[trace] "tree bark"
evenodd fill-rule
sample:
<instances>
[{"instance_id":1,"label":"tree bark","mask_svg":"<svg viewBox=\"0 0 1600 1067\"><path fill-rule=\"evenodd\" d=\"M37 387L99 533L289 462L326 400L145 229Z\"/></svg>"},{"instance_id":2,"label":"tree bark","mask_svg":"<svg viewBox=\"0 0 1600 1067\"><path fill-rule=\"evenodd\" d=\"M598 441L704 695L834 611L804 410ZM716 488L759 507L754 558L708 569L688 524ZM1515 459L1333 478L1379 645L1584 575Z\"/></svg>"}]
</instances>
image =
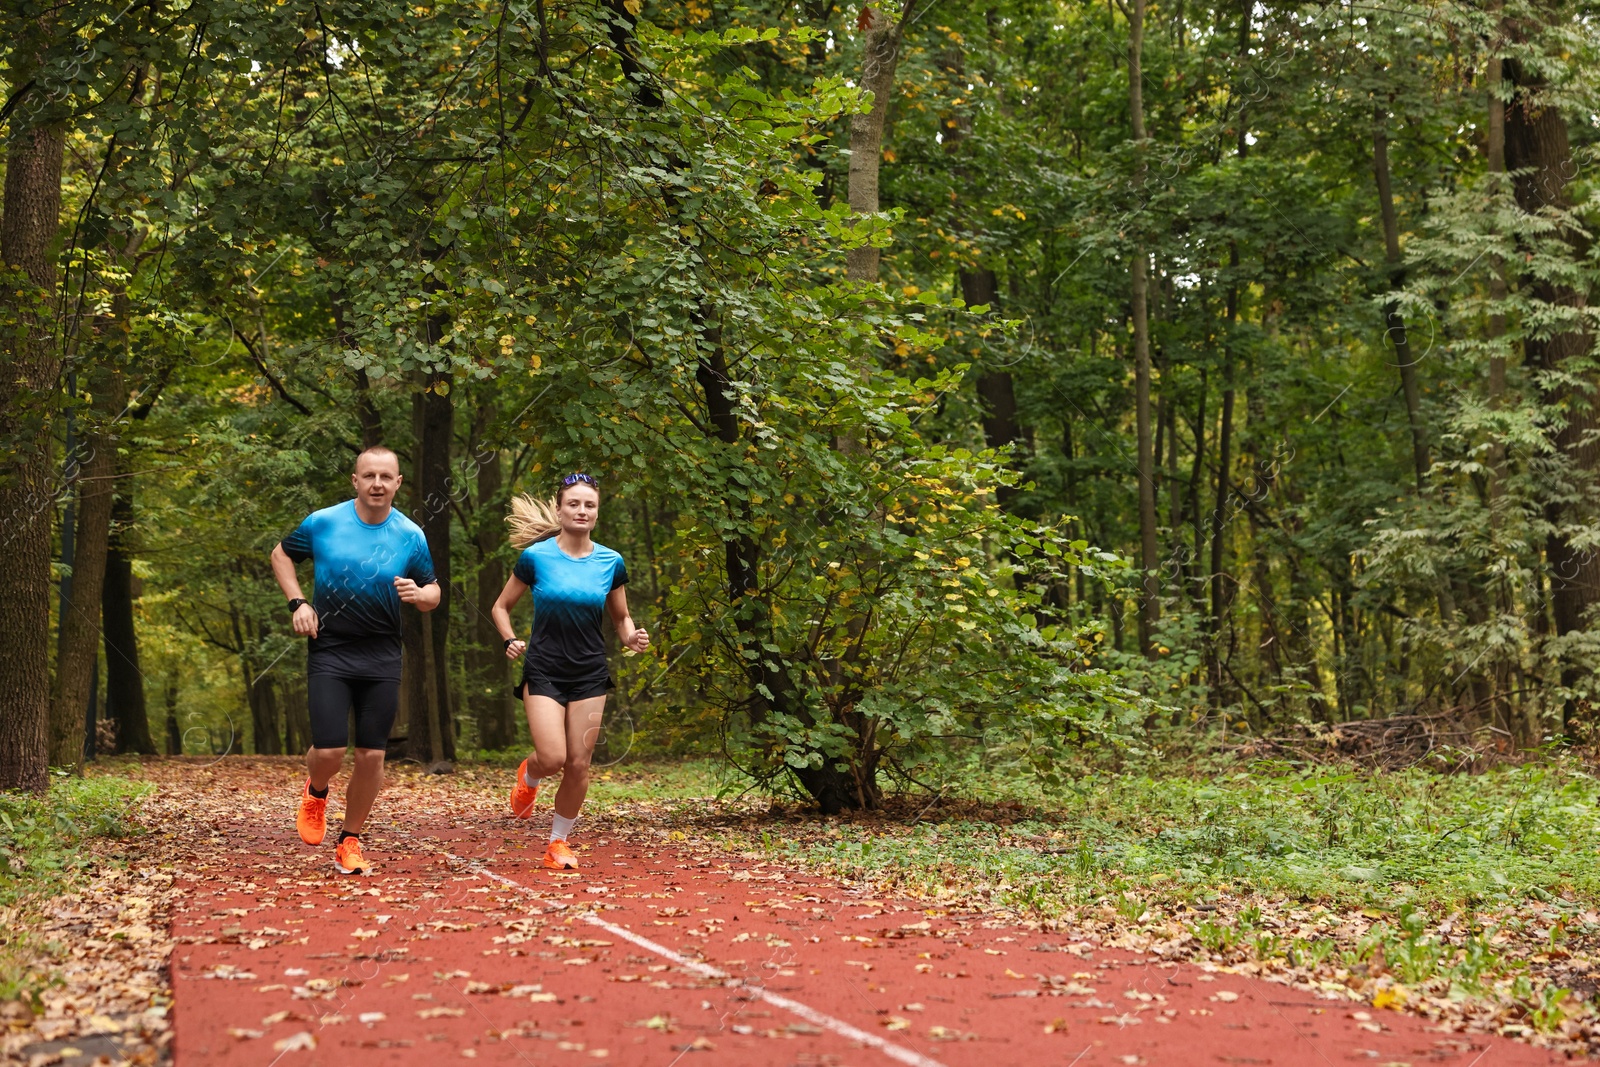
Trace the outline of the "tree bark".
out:
<instances>
[{"instance_id":1,"label":"tree bark","mask_svg":"<svg viewBox=\"0 0 1600 1067\"><path fill-rule=\"evenodd\" d=\"M1237 241L1230 239L1228 264L1230 275L1224 310L1222 389L1219 418L1217 478L1208 534L1209 555L1207 584L1210 596L1210 617L1208 621L1208 671L1214 705L1223 706L1226 680L1220 639L1233 600L1236 584L1229 573L1224 533L1226 525L1233 455L1236 389L1235 331L1243 292L1237 275L1240 264ZM1236 53L1241 69L1247 65L1252 33L1253 0L1243 0ZM1235 155L1241 162L1249 155L1248 124L1243 106L1237 120ZM1261 571L1261 542L1253 515L1251 546L1258 556L1257 569ZM1266 662L1275 668L1278 649L1266 638ZM1269 583L1262 595L1270 605L1273 594ZM1267 627L1275 625L1270 613L1262 618Z\"/></svg>"},{"instance_id":2,"label":"tree bark","mask_svg":"<svg viewBox=\"0 0 1600 1067\"><path fill-rule=\"evenodd\" d=\"M495 409L487 392L479 403L473 448L476 465L476 548L478 557L474 646L468 658L472 689L471 703L478 726L480 746L497 751L511 747L516 735L507 684L507 664L500 637L492 622L491 610L506 580L504 561L500 554L505 537L502 465L500 453L484 439Z\"/></svg>"},{"instance_id":3,"label":"tree bark","mask_svg":"<svg viewBox=\"0 0 1600 1067\"><path fill-rule=\"evenodd\" d=\"M1506 166L1505 157L1506 108L1502 95L1503 73L1501 56L1491 56L1487 66L1488 100L1487 142L1487 167L1492 191L1498 193L1503 187ZM1489 338L1493 343L1503 337L1505 332L1503 305L1507 292L1503 261L1496 255L1491 261L1489 283L1491 310L1489 322ZM1506 360L1503 354L1493 350L1490 355L1488 392L1491 408L1498 408L1503 399L1506 387ZM1504 461L1504 446L1498 443L1491 447L1491 500L1497 499Z\"/></svg>"},{"instance_id":4,"label":"tree bark","mask_svg":"<svg viewBox=\"0 0 1600 1067\"><path fill-rule=\"evenodd\" d=\"M1423 491L1431 461L1420 409L1420 392L1414 359L1409 344L1405 321L1394 300L1383 305L1387 334L1394 347L1410 431L1416 484L1419 492ZM1404 271L1399 239L1397 213L1394 205L1388 156L1387 113L1382 105L1375 105L1373 165L1381 216L1390 291L1397 289L1404 283Z\"/></svg>"},{"instance_id":5,"label":"tree bark","mask_svg":"<svg viewBox=\"0 0 1600 1067\"><path fill-rule=\"evenodd\" d=\"M450 459L453 436L453 407L446 375L430 375L413 398L413 415L416 445L413 472L415 491L412 517L424 531L442 593L438 607L427 614L408 609L406 629L411 636L405 652L415 659L415 670L408 707L411 714L408 743L412 753L422 753L426 743L425 763L455 760L455 732L448 655L449 615L451 607L450 508ZM437 721L431 724L417 716L431 714ZM425 647L423 658L414 658ZM443 326L429 326L441 332Z\"/></svg>"},{"instance_id":6,"label":"tree bark","mask_svg":"<svg viewBox=\"0 0 1600 1067\"><path fill-rule=\"evenodd\" d=\"M89 689L101 641L101 606L114 497L115 437L110 426L127 401L121 371L107 370L95 377L94 394L95 423L82 437L79 488L73 544L71 594L62 598L63 609L59 623L57 663L50 721L50 764L63 767L80 765L83 757Z\"/></svg>"},{"instance_id":7,"label":"tree bark","mask_svg":"<svg viewBox=\"0 0 1600 1067\"><path fill-rule=\"evenodd\" d=\"M853 215L874 214L879 210L879 182L883 136L888 108L901 51L902 28L916 1L907 0L898 19L893 19L881 9L870 4L862 9L857 25L864 31L861 88L872 93L873 101L870 110L852 116L850 122L850 154L848 168L848 201ZM847 251L847 275L850 281L872 283L879 280L880 249L871 245Z\"/></svg>"},{"instance_id":8,"label":"tree bark","mask_svg":"<svg viewBox=\"0 0 1600 1067\"><path fill-rule=\"evenodd\" d=\"M1160 579L1153 430L1151 423L1152 368L1148 318L1148 251L1142 237L1135 238L1130 274L1130 295L1135 371L1136 406L1137 468L1140 536L1140 565L1143 573L1139 620L1140 652L1148 657L1152 651L1152 634L1159 620ZM1138 154L1133 179L1135 198L1142 197L1148 169L1144 153L1147 136L1142 98L1142 51L1144 35L1145 0L1129 0L1124 9L1129 21L1129 112L1132 137Z\"/></svg>"},{"instance_id":9,"label":"tree bark","mask_svg":"<svg viewBox=\"0 0 1600 1067\"><path fill-rule=\"evenodd\" d=\"M0 265L7 275L0 283L0 444L9 454L6 472L0 474L0 511L10 529L2 541L7 562L7 591L0 599L0 633L7 635L0 647L0 789L44 790L48 783L50 681L50 569L55 498L51 469L50 425L59 368L53 328L65 129L50 101L37 91L25 96L10 116L0 234ZM28 86L55 27L50 16L23 22L11 53L10 87Z\"/></svg>"},{"instance_id":10,"label":"tree bark","mask_svg":"<svg viewBox=\"0 0 1600 1067\"><path fill-rule=\"evenodd\" d=\"M373 399L369 376L364 368L355 371L354 376L356 387L356 413L361 432L361 442L364 449L382 445L384 438L382 417Z\"/></svg>"},{"instance_id":11,"label":"tree bark","mask_svg":"<svg viewBox=\"0 0 1600 1067\"><path fill-rule=\"evenodd\" d=\"M1505 303L1508 293L1504 260L1498 255L1490 258L1488 287L1491 305L1487 335L1491 346L1488 371L1487 398L1491 411L1503 408L1507 389L1507 359L1500 346L1506 330ZM1502 57L1492 54L1487 65L1487 126L1486 163L1490 194L1499 197L1506 190L1505 159L1506 106L1502 94L1504 81ZM1512 692L1518 688L1511 677L1517 664L1501 656L1492 666L1493 691L1491 717L1503 724L1522 746L1537 745L1540 733L1537 724L1516 714ZM1491 538L1499 542L1503 521L1501 513L1506 471L1506 448L1499 437L1490 443L1487 484ZM1496 583L1491 603L1494 611L1504 616L1515 611L1505 583ZM1537 715L1535 701L1526 702L1531 715ZM1501 41L1495 40L1490 48L1500 48Z\"/></svg>"},{"instance_id":12,"label":"tree bark","mask_svg":"<svg viewBox=\"0 0 1600 1067\"><path fill-rule=\"evenodd\" d=\"M1240 291L1236 282L1230 285L1225 307L1225 334L1223 342L1223 384L1218 441L1218 472L1214 508L1211 515L1209 553L1209 581L1211 600L1209 627L1211 642L1210 664L1211 686L1219 701L1224 685L1221 653L1219 645L1225 617L1231 606L1233 587L1226 566L1224 536L1232 463L1234 409L1236 401L1234 351L1234 329L1237 319ZM1238 268L1238 254L1236 245L1230 249L1230 267Z\"/></svg>"},{"instance_id":13,"label":"tree bark","mask_svg":"<svg viewBox=\"0 0 1600 1067\"><path fill-rule=\"evenodd\" d=\"M102 601L105 652L107 664L107 716L117 723L117 753L156 754L149 729L144 677L141 670L134 616L134 578L132 572L132 550L129 533L133 518L129 479L122 478L112 506L112 528L107 552Z\"/></svg>"},{"instance_id":14,"label":"tree bark","mask_svg":"<svg viewBox=\"0 0 1600 1067\"><path fill-rule=\"evenodd\" d=\"M977 391L982 409L981 420L986 444L993 449L1012 446L1024 440L1024 432L1019 421L1014 381L1010 371L985 366L980 372L977 382ZM989 268L980 268L970 271L959 271L959 282L964 302L970 307L982 305L994 307L998 299L996 272ZM1016 488L1007 486L1001 489L998 495L999 504L1006 508L1015 496Z\"/></svg>"},{"instance_id":15,"label":"tree bark","mask_svg":"<svg viewBox=\"0 0 1600 1067\"><path fill-rule=\"evenodd\" d=\"M183 743L177 715L179 696L179 688L176 673L169 673L165 686L166 730L166 755L173 756L183 754Z\"/></svg>"},{"instance_id":16,"label":"tree bark","mask_svg":"<svg viewBox=\"0 0 1600 1067\"><path fill-rule=\"evenodd\" d=\"M1530 214L1570 209L1569 184L1576 174L1565 118L1559 106L1545 97L1547 88L1539 75L1514 58L1502 62L1502 76L1513 86L1513 96L1506 110L1505 167L1516 175L1512 188L1519 207ZM1587 611L1600 599L1600 565L1593 551L1575 546L1565 528L1589 519L1589 509L1576 502L1552 501L1545 508L1552 531L1546 542L1546 559L1551 581L1551 604L1558 636L1585 629ZM1576 483L1564 496L1592 499L1600 449L1594 437L1600 428L1587 380L1584 387L1558 384L1546 390L1545 400L1552 408L1565 411L1551 442L1569 464L1569 473ZM1576 323L1558 328L1549 337L1529 336L1524 343L1524 359L1530 368L1553 373L1589 353L1591 339ZM1577 312L1585 307L1587 294L1540 276L1526 278L1526 292L1541 304ZM1583 262L1589 254L1589 239L1570 228L1561 233L1575 262ZM1563 670L1562 684L1574 685L1583 672L1570 666Z\"/></svg>"}]
</instances>

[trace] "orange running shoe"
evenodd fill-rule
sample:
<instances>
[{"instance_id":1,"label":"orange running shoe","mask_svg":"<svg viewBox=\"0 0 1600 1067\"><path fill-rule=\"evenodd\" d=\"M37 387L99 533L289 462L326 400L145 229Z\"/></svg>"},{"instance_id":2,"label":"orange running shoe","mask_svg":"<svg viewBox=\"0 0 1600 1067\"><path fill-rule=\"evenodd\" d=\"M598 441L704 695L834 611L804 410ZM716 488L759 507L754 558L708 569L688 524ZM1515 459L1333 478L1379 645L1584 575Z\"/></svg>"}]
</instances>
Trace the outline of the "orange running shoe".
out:
<instances>
[{"instance_id":1,"label":"orange running shoe","mask_svg":"<svg viewBox=\"0 0 1600 1067\"><path fill-rule=\"evenodd\" d=\"M309 793L309 778L304 785L298 808L296 822L299 835L305 843L312 845L320 844L325 837L327 797L317 798Z\"/></svg>"},{"instance_id":2,"label":"orange running shoe","mask_svg":"<svg viewBox=\"0 0 1600 1067\"><path fill-rule=\"evenodd\" d=\"M336 851L335 864L341 873L366 875L371 873L373 868L371 863L364 858L359 838L349 837L339 844Z\"/></svg>"},{"instance_id":3,"label":"orange running shoe","mask_svg":"<svg viewBox=\"0 0 1600 1067\"><path fill-rule=\"evenodd\" d=\"M551 870L574 869L578 868L578 861L565 840L556 840L550 842L544 857L544 866Z\"/></svg>"},{"instance_id":4,"label":"orange running shoe","mask_svg":"<svg viewBox=\"0 0 1600 1067\"><path fill-rule=\"evenodd\" d=\"M516 773L515 782L510 794L510 806L515 818L526 818L532 813L539 787L527 785L525 779L528 763L527 759L523 760Z\"/></svg>"}]
</instances>

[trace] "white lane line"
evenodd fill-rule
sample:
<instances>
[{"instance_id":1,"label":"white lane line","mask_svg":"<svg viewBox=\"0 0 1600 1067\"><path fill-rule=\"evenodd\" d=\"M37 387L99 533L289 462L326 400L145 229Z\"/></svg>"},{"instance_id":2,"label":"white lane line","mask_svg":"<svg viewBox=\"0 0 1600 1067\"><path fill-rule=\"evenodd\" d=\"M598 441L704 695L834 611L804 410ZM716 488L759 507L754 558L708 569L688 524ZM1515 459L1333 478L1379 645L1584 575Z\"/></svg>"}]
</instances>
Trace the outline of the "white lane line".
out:
<instances>
[{"instance_id":1,"label":"white lane line","mask_svg":"<svg viewBox=\"0 0 1600 1067\"><path fill-rule=\"evenodd\" d=\"M814 1025L852 1041L874 1048L890 1058L909 1067L946 1067L942 1063L812 1008L803 1003L769 991L762 986L747 982L717 968L690 958L619 925L614 924L590 912L581 912L583 921L651 952L686 970L705 978L723 981L728 987L742 989L773 1006L787 1011ZM495 872L478 862L446 852L445 856L464 865L475 874L514 889L528 896L543 899L534 889Z\"/></svg>"}]
</instances>

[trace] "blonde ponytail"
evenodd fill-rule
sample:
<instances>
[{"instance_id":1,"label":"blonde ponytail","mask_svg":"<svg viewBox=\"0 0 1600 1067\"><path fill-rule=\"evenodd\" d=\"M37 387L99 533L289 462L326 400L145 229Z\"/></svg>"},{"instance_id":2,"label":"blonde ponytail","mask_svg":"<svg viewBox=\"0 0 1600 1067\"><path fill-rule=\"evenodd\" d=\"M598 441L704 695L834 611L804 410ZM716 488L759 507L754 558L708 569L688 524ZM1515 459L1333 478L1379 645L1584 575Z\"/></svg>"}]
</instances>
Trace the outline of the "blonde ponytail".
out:
<instances>
[{"instance_id":1,"label":"blonde ponytail","mask_svg":"<svg viewBox=\"0 0 1600 1067\"><path fill-rule=\"evenodd\" d=\"M558 506L554 499L539 500L527 495L512 496L507 523L510 529L510 541L513 547L520 549L559 533Z\"/></svg>"}]
</instances>

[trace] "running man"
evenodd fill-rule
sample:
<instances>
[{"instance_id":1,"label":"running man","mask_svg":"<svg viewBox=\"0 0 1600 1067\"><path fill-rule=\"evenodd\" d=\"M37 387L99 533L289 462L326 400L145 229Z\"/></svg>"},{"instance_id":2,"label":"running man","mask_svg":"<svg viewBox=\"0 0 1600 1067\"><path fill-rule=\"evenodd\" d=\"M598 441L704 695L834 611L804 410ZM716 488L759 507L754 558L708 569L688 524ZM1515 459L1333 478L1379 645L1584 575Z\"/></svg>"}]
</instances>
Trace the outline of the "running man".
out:
<instances>
[{"instance_id":1,"label":"running man","mask_svg":"<svg viewBox=\"0 0 1600 1067\"><path fill-rule=\"evenodd\" d=\"M514 497L509 521L512 546L523 549L491 613L509 658L524 657L523 674L517 693L522 697L535 752L519 766L509 800L514 816L526 819L532 812L541 779L561 772L544 866L551 869L575 868L578 864L567 842L587 794L592 756L600 731L607 693L613 688L602 631L603 615L609 614L623 647L640 653L649 647L649 633L634 625L626 601L627 572L620 554L591 540L600 505L597 483L589 474L566 475L553 503ZM534 618L529 641L516 638L509 611L530 588L533 594Z\"/></svg>"},{"instance_id":2,"label":"running man","mask_svg":"<svg viewBox=\"0 0 1600 1067\"><path fill-rule=\"evenodd\" d=\"M369 874L372 865L363 857L359 835L381 787L387 740L398 709L402 654L401 603L429 612L439 605L441 593L423 530L391 505L402 480L395 452L375 446L357 456L352 481L356 498L312 513L271 552L272 570L293 614L293 632L309 637L307 686L312 745L307 754L308 777L299 800L296 824L303 842L317 846L325 837L327 801L331 779L341 767L349 741L349 715L355 715L355 762L345 793L343 824L337 843L335 865L344 874ZM314 564L314 604L303 599L295 565L309 558Z\"/></svg>"}]
</instances>

